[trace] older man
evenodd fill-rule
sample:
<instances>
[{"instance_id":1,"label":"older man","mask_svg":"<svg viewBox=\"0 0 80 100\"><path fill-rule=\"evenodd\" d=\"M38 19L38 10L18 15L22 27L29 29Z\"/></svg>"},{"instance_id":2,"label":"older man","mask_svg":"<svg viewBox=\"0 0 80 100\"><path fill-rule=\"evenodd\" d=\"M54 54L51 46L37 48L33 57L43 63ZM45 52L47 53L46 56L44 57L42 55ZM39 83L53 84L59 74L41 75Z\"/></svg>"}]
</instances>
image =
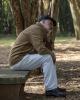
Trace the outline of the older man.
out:
<instances>
[{"instance_id":1,"label":"older man","mask_svg":"<svg viewBox=\"0 0 80 100\"><path fill-rule=\"evenodd\" d=\"M17 38L13 47L11 50L9 60L10 65L12 66L11 68L15 70L33 70L40 67L43 69L44 79L45 90L45 94L48 96L65 97L66 95L64 91L65 91L65 90L58 87L57 77L56 72L55 59L55 55L53 51L52 53L51 45L50 41L48 41L47 35L53 28L56 24L56 21L52 18L49 16L43 16L39 18L39 22L35 23L37 24L32 25L24 30L24 31L21 32Z\"/></svg>"}]
</instances>

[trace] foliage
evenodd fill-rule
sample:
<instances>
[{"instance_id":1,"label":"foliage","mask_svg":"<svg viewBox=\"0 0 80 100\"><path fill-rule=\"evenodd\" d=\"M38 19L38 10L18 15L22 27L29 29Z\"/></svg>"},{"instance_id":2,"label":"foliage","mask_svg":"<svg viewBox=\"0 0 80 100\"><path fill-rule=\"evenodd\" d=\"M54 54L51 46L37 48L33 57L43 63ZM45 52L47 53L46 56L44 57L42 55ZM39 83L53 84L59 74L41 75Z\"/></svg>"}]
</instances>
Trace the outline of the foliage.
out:
<instances>
[{"instance_id":1,"label":"foliage","mask_svg":"<svg viewBox=\"0 0 80 100\"><path fill-rule=\"evenodd\" d=\"M1 0L2 7L1 8L1 15L3 16L0 16L1 17L1 21L2 23L0 27L1 27L0 32L1 30L1 33L9 34L10 33L14 30L12 30L13 28L11 27L14 27L12 14L11 11L9 4L9 0Z\"/></svg>"}]
</instances>

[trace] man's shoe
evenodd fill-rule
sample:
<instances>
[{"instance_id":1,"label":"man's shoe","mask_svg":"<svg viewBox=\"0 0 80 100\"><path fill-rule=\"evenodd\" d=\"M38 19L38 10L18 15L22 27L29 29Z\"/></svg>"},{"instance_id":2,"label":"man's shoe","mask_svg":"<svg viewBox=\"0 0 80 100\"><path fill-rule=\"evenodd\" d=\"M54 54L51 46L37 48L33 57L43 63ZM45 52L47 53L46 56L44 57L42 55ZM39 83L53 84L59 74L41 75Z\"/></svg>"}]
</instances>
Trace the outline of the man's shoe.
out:
<instances>
[{"instance_id":1,"label":"man's shoe","mask_svg":"<svg viewBox=\"0 0 80 100\"><path fill-rule=\"evenodd\" d=\"M57 88L55 89L54 89L46 91L46 96L50 96L59 97L66 97L66 93L65 93L61 91Z\"/></svg>"},{"instance_id":2,"label":"man's shoe","mask_svg":"<svg viewBox=\"0 0 80 100\"><path fill-rule=\"evenodd\" d=\"M57 88L59 91L66 92L66 89L65 88L61 88L57 87Z\"/></svg>"}]
</instances>

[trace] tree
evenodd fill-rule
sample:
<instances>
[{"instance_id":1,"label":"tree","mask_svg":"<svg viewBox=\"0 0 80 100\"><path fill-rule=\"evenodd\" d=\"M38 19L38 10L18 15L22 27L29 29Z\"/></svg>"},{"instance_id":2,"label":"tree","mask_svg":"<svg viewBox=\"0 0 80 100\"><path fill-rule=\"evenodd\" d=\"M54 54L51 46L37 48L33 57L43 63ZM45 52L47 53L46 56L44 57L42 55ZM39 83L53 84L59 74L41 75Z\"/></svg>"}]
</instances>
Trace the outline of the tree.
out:
<instances>
[{"instance_id":1,"label":"tree","mask_svg":"<svg viewBox=\"0 0 80 100\"><path fill-rule=\"evenodd\" d=\"M3 19L2 14L2 0L0 0L0 32L2 32L2 23Z\"/></svg>"},{"instance_id":2,"label":"tree","mask_svg":"<svg viewBox=\"0 0 80 100\"><path fill-rule=\"evenodd\" d=\"M50 13L51 11L51 17L52 17L58 22L59 9L59 2L61 1L57 0L51 0L51 8Z\"/></svg>"},{"instance_id":3,"label":"tree","mask_svg":"<svg viewBox=\"0 0 80 100\"><path fill-rule=\"evenodd\" d=\"M39 7L38 5L38 17L43 15L44 11L43 2L43 0L39 0L38 3Z\"/></svg>"},{"instance_id":4,"label":"tree","mask_svg":"<svg viewBox=\"0 0 80 100\"><path fill-rule=\"evenodd\" d=\"M24 21L21 10L20 5L20 1L18 0L10 0L10 4L12 8L12 13L14 17L16 28L16 34L18 35L24 28L24 23L23 25Z\"/></svg>"},{"instance_id":5,"label":"tree","mask_svg":"<svg viewBox=\"0 0 80 100\"><path fill-rule=\"evenodd\" d=\"M42 15L50 15L52 17L57 21L58 20L59 8L59 0L40 0L39 3L40 4L39 11L41 14ZM39 13L39 15L40 15L40 14Z\"/></svg>"},{"instance_id":6,"label":"tree","mask_svg":"<svg viewBox=\"0 0 80 100\"><path fill-rule=\"evenodd\" d=\"M65 33L66 33L72 36L73 34L74 36L74 30L73 21L70 9L68 0L60 0L59 7L59 22L60 32Z\"/></svg>"},{"instance_id":7,"label":"tree","mask_svg":"<svg viewBox=\"0 0 80 100\"><path fill-rule=\"evenodd\" d=\"M52 35L53 41L53 50L54 48L54 43L57 31L58 27L57 25L58 21L59 11L59 2L61 1L57 0L51 0L50 9L50 13L51 17L55 19L56 23L56 25L57 26L53 27Z\"/></svg>"},{"instance_id":8,"label":"tree","mask_svg":"<svg viewBox=\"0 0 80 100\"><path fill-rule=\"evenodd\" d=\"M69 2L72 14L74 27L75 31L75 35L77 40L80 40L80 0L68 0Z\"/></svg>"},{"instance_id":9,"label":"tree","mask_svg":"<svg viewBox=\"0 0 80 100\"><path fill-rule=\"evenodd\" d=\"M39 10L35 8L38 8L38 3L37 2L39 1L35 0L10 0L11 8L12 6L12 11L16 25L16 33L17 35L23 30L30 25L35 22L38 11Z\"/></svg>"}]
</instances>

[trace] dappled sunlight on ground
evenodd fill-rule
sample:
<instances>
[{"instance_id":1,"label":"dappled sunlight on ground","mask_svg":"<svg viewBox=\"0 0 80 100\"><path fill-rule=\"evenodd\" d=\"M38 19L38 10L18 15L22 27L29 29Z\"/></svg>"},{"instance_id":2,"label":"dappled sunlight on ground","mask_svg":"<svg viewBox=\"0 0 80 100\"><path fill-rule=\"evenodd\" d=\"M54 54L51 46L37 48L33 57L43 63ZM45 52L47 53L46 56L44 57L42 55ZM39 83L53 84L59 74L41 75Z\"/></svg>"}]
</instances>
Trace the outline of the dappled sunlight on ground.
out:
<instances>
[{"instance_id":1,"label":"dappled sunlight on ground","mask_svg":"<svg viewBox=\"0 0 80 100\"><path fill-rule=\"evenodd\" d=\"M78 40L75 45L75 43L64 44L62 45L63 44L58 45L60 44L55 44L55 49L56 53L57 61L61 61L59 60L64 61L80 61L80 43Z\"/></svg>"}]
</instances>

